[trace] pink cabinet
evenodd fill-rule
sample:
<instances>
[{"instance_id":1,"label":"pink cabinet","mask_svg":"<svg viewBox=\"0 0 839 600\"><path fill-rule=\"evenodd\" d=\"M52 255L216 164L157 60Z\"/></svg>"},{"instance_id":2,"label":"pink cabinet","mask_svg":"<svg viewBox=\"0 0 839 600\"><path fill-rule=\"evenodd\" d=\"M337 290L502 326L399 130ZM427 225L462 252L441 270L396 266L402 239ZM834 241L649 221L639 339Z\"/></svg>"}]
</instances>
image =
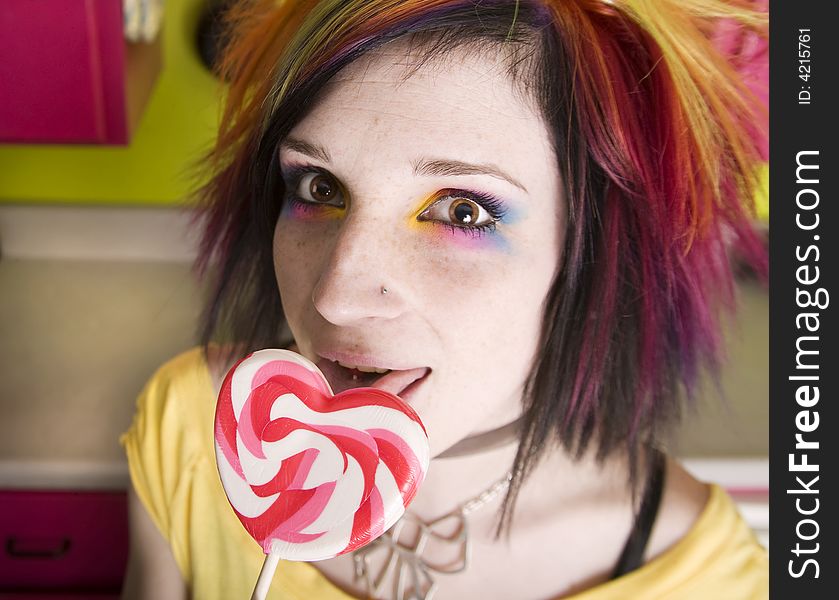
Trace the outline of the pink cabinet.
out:
<instances>
[{"instance_id":1,"label":"pink cabinet","mask_svg":"<svg viewBox=\"0 0 839 600\"><path fill-rule=\"evenodd\" d=\"M21 598L118 598L126 566L128 547L127 503L125 492L103 491L68 492L62 491L16 491L0 491L0 599Z\"/></svg>"},{"instance_id":2,"label":"pink cabinet","mask_svg":"<svg viewBox=\"0 0 839 600\"><path fill-rule=\"evenodd\" d=\"M160 35L153 43L126 43L123 33L122 0L1 0L0 5L0 142L115 144L127 144L149 97L161 65Z\"/></svg>"}]
</instances>

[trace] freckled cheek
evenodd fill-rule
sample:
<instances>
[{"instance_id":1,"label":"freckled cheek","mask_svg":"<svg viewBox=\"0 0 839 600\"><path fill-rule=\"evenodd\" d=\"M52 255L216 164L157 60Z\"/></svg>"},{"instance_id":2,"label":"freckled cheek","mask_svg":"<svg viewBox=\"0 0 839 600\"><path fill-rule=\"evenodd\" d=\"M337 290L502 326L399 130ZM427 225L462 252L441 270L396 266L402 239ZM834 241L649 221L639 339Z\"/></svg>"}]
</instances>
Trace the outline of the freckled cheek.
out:
<instances>
[{"instance_id":1,"label":"freckled cheek","mask_svg":"<svg viewBox=\"0 0 839 600\"><path fill-rule=\"evenodd\" d=\"M273 249L275 274L284 309L290 319L301 310L305 301L310 295L321 259L319 253L325 244L318 243L318 237L314 236L303 227L280 221L275 230Z\"/></svg>"},{"instance_id":2,"label":"freckled cheek","mask_svg":"<svg viewBox=\"0 0 839 600\"><path fill-rule=\"evenodd\" d=\"M411 242L401 248L412 248L416 266L413 270L417 281L425 282L429 288L440 288L435 293L450 295L454 298L464 299L468 296L485 297L498 283L498 278L506 276L516 264L516 257L503 235L497 232L487 233L479 238L460 231L453 231L446 227L428 223L416 223L411 226Z\"/></svg>"},{"instance_id":3,"label":"freckled cheek","mask_svg":"<svg viewBox=\"0 0 839 600\"><path fill-rule=\"evenodd\" d=\"M557 257L549 257L517 247L518 252L510 254L488 249L484 251L452 251L444 253L427 252L422 267L417 273L417 280L425 283L425 295L439 325L451 331L471 332L472 338L470 344L480 343L480 332L492 332L492 344L507 343L520 349L523 341L538 339L541 323L541 308L555 269Z\"/></svg>"},{"instance_id":4,"label":"freckled cheek","mask_svg":"<svg viewBox=\"0 0 839 600\"><path fill-rule=\"evenodd\" d=\"M274 248L275 260L280 257L287 257L298 261L308 258L313 258L325 248L329 247L340 223L338 219L326 218L319 220L315 218L309 218L301 220L289 217L283 212L277 222L274 231Z\"/></svg>"},{"instance_id":5,"label":"freckled cheek","mask_svg":"<svg viewBox=\"0 0 839 600\"><path fill-rule=\"evenodd\" d=\"M408 279L422 295L428 306L437 307L434 312L441 312L438 307L446 307L442 313L456 324L472 318L477 308L494 305L499 297L499 288L509 274L508 261L502 260L490 253L480 256L470 253L455 251L444 253L419 251L414 254L413 261L414 265Z\"/></svg>"}]
</instances>

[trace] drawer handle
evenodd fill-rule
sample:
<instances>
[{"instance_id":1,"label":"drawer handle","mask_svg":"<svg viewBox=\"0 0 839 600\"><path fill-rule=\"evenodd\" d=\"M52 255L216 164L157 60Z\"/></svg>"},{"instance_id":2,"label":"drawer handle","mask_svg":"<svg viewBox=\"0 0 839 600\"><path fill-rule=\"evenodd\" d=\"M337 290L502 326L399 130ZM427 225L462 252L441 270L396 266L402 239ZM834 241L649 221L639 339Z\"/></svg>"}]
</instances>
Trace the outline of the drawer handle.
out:
<instances>
[{"instance_id":1,"label":"drawer handle","mask_svg":"<svg viewBox=\"0 0 839 600\"><path fill-rule=\"evenodd\" d=\"M11 536L6 542L6 553L13 557L20 558L58 559L65 555L69 550L71 546L71 539L66 537L59 541L58 544L52 547L43 547L42 543L31 541L20 540Z\"/></svg>"}]
</instances>

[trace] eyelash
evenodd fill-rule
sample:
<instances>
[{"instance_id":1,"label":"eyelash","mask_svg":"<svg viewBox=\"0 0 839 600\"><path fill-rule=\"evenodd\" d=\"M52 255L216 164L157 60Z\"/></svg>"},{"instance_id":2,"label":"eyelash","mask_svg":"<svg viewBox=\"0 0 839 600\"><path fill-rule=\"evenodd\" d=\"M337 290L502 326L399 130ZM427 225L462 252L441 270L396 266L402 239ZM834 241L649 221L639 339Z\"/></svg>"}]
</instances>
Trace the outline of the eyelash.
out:
<instances>
[{"instance_id":1,"label":"eyelash","mask_svg":"<svg viewBox=\"0 0 839 600\"><path fill-rule=\"evenodd\" d=\"M319 174L334 180L334 177L326 170L322 168L313 166L295 166L286 168L283 172L283 179L285 183L285 195L284 200L293 206L303 210L308 213L317 210L318 204L305 200L299 196L296 192L303 177L314 173Z\"/></svg>"},{"instance_id":2,"label":"eyelash","mask_svg":"<svg viewBox=\"0 0 839 600\"><path fill-rule=\"evenodd\" d=\"M432 207L437 203L448 197L469 199L478 204L489 214L492 220L482 225L470 226L457 225L450 222L435 220L428 221L444 227L454 234L466 234L473 238L479 238L489 233L493 233L497 228L497 222L503 219L507 211L503 202L493 196L480 192L450 188L436 193L435 198L424 207L420 213L424 212ZM284 169L283 178L286 187L285 200L297 208L310 212L317 210L318 205L303 199L296 192L302 178L307 175L315 173L334 179L331 173L323 168L314 166L295 166Z\"/></svg>"},{"instance_id":3,"label":"eyelash","mask_svg":"<svg viewBox=\"0 0 839 600\"><path fill-rule=\"evenodd\" d=\"M479 192L450 188L437 193L435 199L429 203L421 212L428 210L436 204L446 198L464 198L472 201L479 205L488 213L492 220L482 225L470 226L464 226L444 221L431 221L445 227L455 234L464 233L474 238L478 238L488 233L496 231L498 221L503 219L507 211L503 202L493 196Z\"/></svg>"}]
</instances>

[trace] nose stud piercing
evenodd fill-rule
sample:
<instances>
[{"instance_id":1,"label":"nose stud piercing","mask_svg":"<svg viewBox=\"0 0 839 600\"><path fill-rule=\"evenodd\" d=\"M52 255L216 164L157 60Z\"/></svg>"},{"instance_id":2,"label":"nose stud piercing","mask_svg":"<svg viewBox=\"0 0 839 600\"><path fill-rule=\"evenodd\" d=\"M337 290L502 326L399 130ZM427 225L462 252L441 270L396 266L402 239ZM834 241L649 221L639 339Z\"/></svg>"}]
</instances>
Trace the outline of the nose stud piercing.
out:
<instances>
[{"instance_id":1,"label":"nose stud piercing","mask_svg":"<svg viewBox=\"0 0 839 600\"><path fill-rule=\"evenodd\" d=\"M386 287L382 286L381 289L381 293L382 295L386 295L388 293L388 289Z\"/></svg>"}]
</instances>

